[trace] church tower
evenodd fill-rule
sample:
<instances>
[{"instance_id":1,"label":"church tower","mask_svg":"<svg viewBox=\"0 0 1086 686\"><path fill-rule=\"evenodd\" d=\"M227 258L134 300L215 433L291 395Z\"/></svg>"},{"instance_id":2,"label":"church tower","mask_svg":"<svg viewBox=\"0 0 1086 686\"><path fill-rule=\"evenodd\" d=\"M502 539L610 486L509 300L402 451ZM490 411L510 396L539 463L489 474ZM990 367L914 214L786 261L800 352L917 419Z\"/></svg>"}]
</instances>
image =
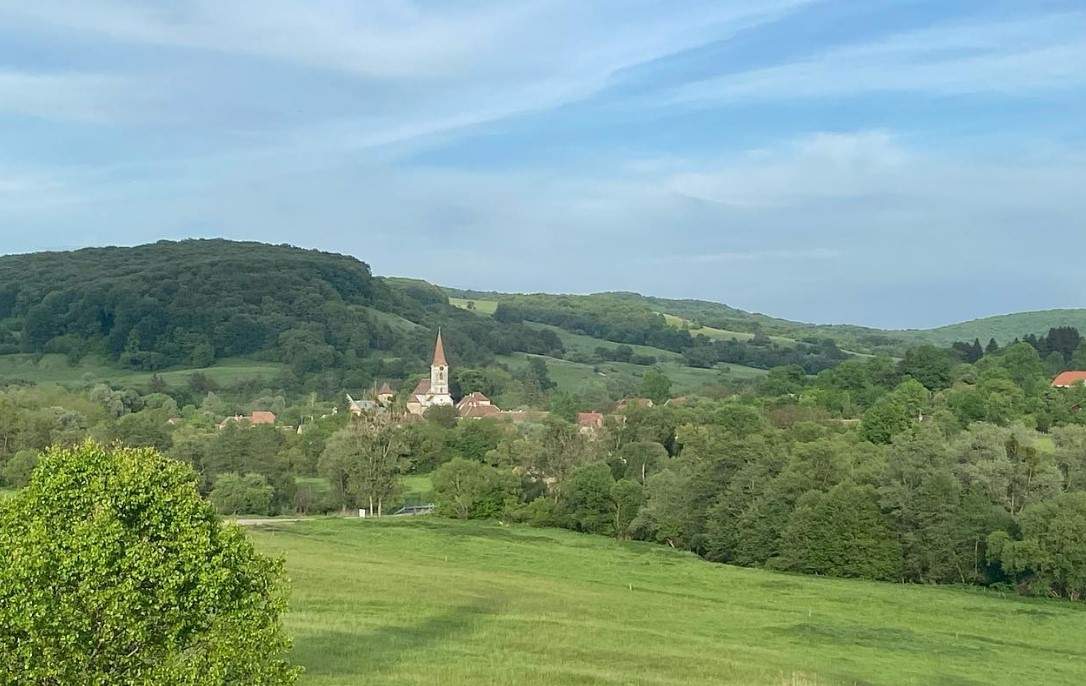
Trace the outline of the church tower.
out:
<instances>
[{"instance_id":1,"label":"church tower","mask_svg":"<svg viewBox=\"0 0 1086 686\"><path fill-rule=\"evenodd\" d=\"M446 360L441 334L439 329L436 341L433 359L431 367L430 388L431 395L449 395L449 389L448 364Z\"/></svg>"}]
</instances>

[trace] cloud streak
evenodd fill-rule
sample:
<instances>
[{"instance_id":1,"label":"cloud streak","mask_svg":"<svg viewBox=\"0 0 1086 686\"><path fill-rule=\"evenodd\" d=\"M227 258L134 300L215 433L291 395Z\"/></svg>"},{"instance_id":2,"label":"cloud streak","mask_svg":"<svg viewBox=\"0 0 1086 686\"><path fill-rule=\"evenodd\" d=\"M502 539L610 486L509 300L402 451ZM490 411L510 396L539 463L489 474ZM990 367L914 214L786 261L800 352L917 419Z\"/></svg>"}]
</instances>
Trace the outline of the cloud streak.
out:
<instances>
[{"instance_id":1,"label":"cloud streak","mask_svg":"<svg viewBox=\"0 0 1086 686\"><path fill-rule=\"evenodd\" d=\"M1036 19L946 26L895 35L887 39L830 49L815 57L774 66L743 71L679 86L667 97L668 104L812 98L828 98L878 92L911 92L944 95L987 93L1013 94L1080 87L1086 83L1086 13L1044 16Z\"/></svg>"}]
</instances>

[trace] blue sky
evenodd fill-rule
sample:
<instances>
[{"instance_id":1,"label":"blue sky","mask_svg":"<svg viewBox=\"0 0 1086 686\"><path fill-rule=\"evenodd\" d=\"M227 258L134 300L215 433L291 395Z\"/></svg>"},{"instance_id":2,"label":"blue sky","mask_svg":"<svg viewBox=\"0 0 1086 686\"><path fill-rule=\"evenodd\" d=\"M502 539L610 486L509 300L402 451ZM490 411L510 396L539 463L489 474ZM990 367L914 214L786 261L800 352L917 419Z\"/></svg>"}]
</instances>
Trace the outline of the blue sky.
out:
<instances>
[{"instance_id":1,"label":"blue sky","mask_svg":"<svg viewBox=\"0 0 1086 686\"><path fill-rule=\"evenodd\" d=\"M696 297L794 319L919 328L996 313L1086 305L1086 2L883 2L568 0L485 2L214 0L0 2L0 238L4 253L206 236L281 242L357 255L379 274L413 276L460 287L517 291L631 290L666 297Z\"/></svg>"}]
</instances>

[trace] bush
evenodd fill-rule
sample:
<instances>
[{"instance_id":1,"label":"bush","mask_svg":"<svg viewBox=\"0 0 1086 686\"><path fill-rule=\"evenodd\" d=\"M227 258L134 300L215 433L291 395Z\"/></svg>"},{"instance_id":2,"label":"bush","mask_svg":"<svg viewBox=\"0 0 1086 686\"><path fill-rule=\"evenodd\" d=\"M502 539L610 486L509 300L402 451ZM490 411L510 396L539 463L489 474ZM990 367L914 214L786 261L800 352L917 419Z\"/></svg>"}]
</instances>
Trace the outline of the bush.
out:
<instances>
[{"instance_id":1,"label":"bush","mask_svg":"<svg viewBox=\"0 0 1086 686\"><path fill-rule=\"evenodd\" d=\"M242 476L236 473L227 473L218 476L209 497L218 512L224 514L250 514L265 515L272 514L272 502L274 490L265 476L255 473L249 473Z\"/></svg>"},{"instance_id":2,"label":"bush","mask_svg":"<svg viewBox=\"0 0 1086 686\"><path fill-rule=\"evenodd\" d=\"M73 449L54 448L44 455L28 486L0 506L0 682L16 686L46 684L107 684L185 686L221 684L292 685L298 672L283 658L290 645L279 622L285 599L282 563L258 555L239 528L222 525L211 506L198 495L192 469L149 449L108 449L89 442Z\"/></svg>"}]
</instances>

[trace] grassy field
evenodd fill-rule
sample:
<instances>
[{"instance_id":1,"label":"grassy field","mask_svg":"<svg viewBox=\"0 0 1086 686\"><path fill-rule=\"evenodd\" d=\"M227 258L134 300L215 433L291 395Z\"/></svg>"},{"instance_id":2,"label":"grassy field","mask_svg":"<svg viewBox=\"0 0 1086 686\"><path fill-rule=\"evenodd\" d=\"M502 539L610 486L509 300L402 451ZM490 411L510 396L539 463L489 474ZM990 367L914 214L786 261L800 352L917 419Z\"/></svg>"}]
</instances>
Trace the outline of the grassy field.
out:
<instances>
[{"instance_id":1,"label":"grassy field","mask_svg":"<svg viewBox=\"0 0 1086 686\"><path fill-rule=\"evenodd\" d=\"M269 525L251 533L260 550L285 557L294 588L286 624L295 639L295 659L307 668L300 683L311 686L367 684L694 684L1080 684L1086 682L1086 609L1080 604L999 596L988 592L794 576L707 563L689 554L650 544L624 543L569 532L414 518L394 521L324 520Z\"/></svg>"},{"instance_id":2,"label":"grassy field","mask_svg":"<svg viewBox=\"0 0 1086 686\"><path fill-rule=\"evenodd\" d=\"M475 299L471 300L462 298L449 298L449 303L454 306L464 309L469 309L468 302L474 302L475 306L474 311L480 314L491 316L495 311L499 302L495 300L481 300Z\"/></svg>"},{"instance_id":3,"label":"grassy field","mask_svg":"<svg viewBox=\"0 0 1086 686\"><path fill-rule=\"evenodd\" d=\"M567 351L591 354L599 347L614 348L621 344L567 331L555 326L533 322L526 322L526 325L538 330L550 330L558 336ZM681 354L655 347L640 345L628 345L636 354L653 356L662 361L676 361L680 362L684 359Z\"/></svg>"},{"instance_id":4,"label":"grassy field","mask_svg":"<svg viewBox=\"0 0 1086 686\"><path fill-rule=\"evenodd\" d=\"M73 384L104 381L133 385L146 384L153 375L149 372L141 372L109 366L102 361L92 358L86 358L75 365L70 365L64 355L54 354L35 355L27 354L0 355L0 380L19 379L39 383ZM262 377L271 379L279 374L282 366L276 363L239 359L221 359L215 366L197 369L193 368L163 370L158 373L168 384L179 385L186 383L188 376L196 372L204 373L218 383L227 385L240 380Z\"/></svg>"},{"instance_id":5,"label":"grassy field","mask_svg":"<svg viewBox=\"0 0 1086 686\"><path fill-rule=\"evenodd\" d=\"M702 325L699 329L690 329L691 336L703 335L710 339L723 340L735 339L739 341L747 341L754 338L754 334L747 332L731 331ZM669 325L680 329L688 320L666 313L661 313ZM783 346L791 347L796 344L795 339L779 336L769 336L770 340Z\"/></svg>"}]
</instances>

